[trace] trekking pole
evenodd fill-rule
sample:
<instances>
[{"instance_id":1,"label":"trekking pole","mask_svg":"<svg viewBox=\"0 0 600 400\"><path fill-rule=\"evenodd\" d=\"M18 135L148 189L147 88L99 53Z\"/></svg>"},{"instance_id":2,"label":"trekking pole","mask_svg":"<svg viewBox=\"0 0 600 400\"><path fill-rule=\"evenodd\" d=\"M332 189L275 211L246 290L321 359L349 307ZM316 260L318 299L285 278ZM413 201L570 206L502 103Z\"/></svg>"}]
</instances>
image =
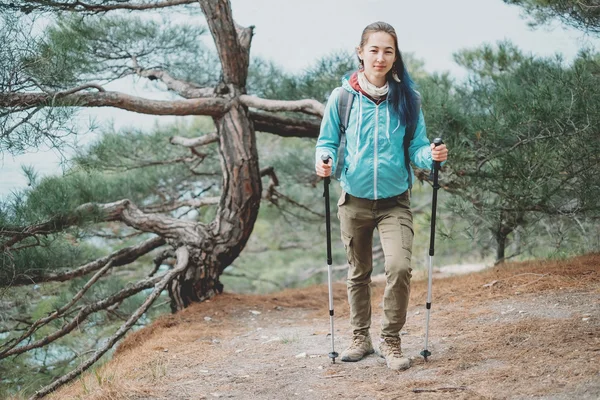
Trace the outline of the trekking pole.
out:
<instances>
[{"instance_id":1,"label":"trekking pole","mask_svg":"<svg viewBox=\"0 0 600 400\"><path fill-rule=\"evenodd\" d=\"M332 278L332 261L331 238L330 211L330 200L329 191L330 177L324 177L324 192L323 196L325 199L326 227L327 249L327 259L328 281L329 307L331 339L331 347L332 351L328 354L331 359L333 364L335 364L335 360L338 356L338 352L335 352L334 337L334 312L333 301ZM322 155L321 158L324 163L328 164L330 159L330 155Z\"/></svg>"},{"instance_id":2,"label":"trekking pole","mask_svg":"<svg viewBox=\"0 0 600 400\"><path fill-rule=\"evenodd\" d=\"M431 308L432 294L432 284L433 264L435 233L436 214L437 204L437 192L440 187L438 180L438 174L442 164L438 161L434 161L432 173L433 177L433 190L432 209L431 224L430 239L429 258L428 281L428 289L426 307L427 311L426 316L425 343L424 350L420 353L424 358L425 362L427 362L427 358L432 354L428 349L428 342L429 324ZM441 138L436 138L433 142L436 147L444 143Z\"/></svg>"}]
</instances>

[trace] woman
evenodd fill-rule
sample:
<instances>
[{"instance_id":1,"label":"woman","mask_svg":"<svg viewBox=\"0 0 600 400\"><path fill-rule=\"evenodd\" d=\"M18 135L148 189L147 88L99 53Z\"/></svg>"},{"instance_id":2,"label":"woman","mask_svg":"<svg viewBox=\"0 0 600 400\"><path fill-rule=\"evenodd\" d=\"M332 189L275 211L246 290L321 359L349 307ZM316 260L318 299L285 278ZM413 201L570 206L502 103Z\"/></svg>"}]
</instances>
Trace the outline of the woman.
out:
<instances>
[{"instance_id":1,"label":"woman","mask_svg":"<svg viewBox=\"0 0 600 400\"><path fill-rule=\"evenodd\" d=\"M400 333L406 319L410 288L413 230L409 194L413 174L406 166L403 140L406 133L414 130L413 137L408 146L409 159L418 167L428 169L432 167L432 160L444 162L447 158L447 149L445 145L434 147L426 137L425 125L418 94L403 62L394 28L385 22L375 22L364 29L357 52L360 66L358 71L343 79L342 87L334 89L327 103L316 148L316 174L322 177L330 176L337 164L337 151L340 141L340 118L337 107L341 90L349 91L354 97L346 133L346 143L340 180L343 191L338 203L338 216L340 223L342 240L346 249L349 266L347 286L353 332L353 341L342 354L341 361L358 361L374 351L369 332L371 320L371 305L372 241L374 229L378 229L385 258L386 285L383 300L383 317L379 347L379 355L385 358L389 369L402 370L410 367L410 360L402 355ZM323 154L331 158L328 163L322 161Z\"/></svg>"}]
</instances>

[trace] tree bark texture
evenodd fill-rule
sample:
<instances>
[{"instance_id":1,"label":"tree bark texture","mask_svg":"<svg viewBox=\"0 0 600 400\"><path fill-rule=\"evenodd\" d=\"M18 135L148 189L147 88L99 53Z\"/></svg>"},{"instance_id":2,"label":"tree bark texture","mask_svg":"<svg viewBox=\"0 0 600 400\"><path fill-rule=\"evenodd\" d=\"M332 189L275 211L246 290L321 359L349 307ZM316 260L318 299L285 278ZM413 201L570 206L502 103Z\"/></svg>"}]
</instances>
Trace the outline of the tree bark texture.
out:
<instances>
[{"instance_id":1,"label":"tree bark texture","mask_svg":"<svg viewBox=\"0 0 600 400\"><path fill-rule=\"evenodd\" d=\"M216 219L205 229L202 242L191 247L187 270L168 285L172 301L171 306L173 311L181 309L194 302L202 301L222 291L224 286L218 281L223 270L237 258L248 241L258 214L262 189L255 134L248 110L238 99L244 93L248 66L249 52L252 30L237 27L232 19L229 1L224 0L212 1L205 0L200 2L216 44L223 69L223 84L228 88L227 93L231 104L226 113L213 118L217 132L223 177L221 197Z\"/></svg>"}]
</instances>

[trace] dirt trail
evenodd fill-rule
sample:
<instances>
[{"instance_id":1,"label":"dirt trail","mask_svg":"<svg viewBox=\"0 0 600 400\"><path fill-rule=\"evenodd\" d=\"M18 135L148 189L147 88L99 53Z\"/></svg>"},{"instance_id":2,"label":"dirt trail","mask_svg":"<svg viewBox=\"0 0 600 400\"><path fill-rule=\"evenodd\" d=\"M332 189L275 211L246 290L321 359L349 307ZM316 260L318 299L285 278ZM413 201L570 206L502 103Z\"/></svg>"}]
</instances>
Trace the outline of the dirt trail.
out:
<instances>
[{"instance_id":1,"label":"dirt trail","mask_svg":"<svg viewBox=\"0 0 600 400\"><path fill-rule=\"evenodd\" d=\"M224 294L209 302L196 305L178 314L161 318L149 327L128 336L109 363L49 397L53 399L208 399L225 398L248 399L466 399L600 399L600 254L556 262L513 264L469 275L435 280L430 336L432 358L425 364L419 354L423 347L426 282L414 280L408 319L402 338L404 353L414 358L412 368L403 372L390 371L375 354L357 363L331 363L327 357L330 347L326 285L262 296ZM344 284L335 284L336 324L336 350L341 352L350 339ZM383 288L383 282L374 282L372 337L377 339L381 311L379 305Z\"/></svg>"}]
</instances>

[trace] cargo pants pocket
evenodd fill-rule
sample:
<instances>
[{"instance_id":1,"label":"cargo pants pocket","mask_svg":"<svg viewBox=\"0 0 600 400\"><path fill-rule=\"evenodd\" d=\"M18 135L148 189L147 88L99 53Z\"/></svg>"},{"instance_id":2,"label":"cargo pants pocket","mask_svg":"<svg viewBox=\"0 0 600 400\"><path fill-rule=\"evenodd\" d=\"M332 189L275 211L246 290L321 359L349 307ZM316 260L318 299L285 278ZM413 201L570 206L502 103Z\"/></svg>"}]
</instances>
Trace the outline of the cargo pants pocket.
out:
<instances>
[{"instance_id":1,"label":"cargo pants pocket","mask_svg":"<svg viewBox=\"0 0 600 400\"><path fill-rule=\"evenodd\" d=\"M350 265L353 265L355 257L354 258L353 240L353 236L343 231L341 231L341 238L346 252L347 260Z\"/></svg>"},{"instance_id":2,"label":"cargo pants pocket","mask_svg":"<svg viewBox=\"0 0 600 400\"><path fill-rule=\"evenodd\" d=\"M414 236L414 232L412 227L410 223L403 219L399 219L400 229L401 230L402 248L412 254L412 249Z\"/></svg>"}]
</instances>

